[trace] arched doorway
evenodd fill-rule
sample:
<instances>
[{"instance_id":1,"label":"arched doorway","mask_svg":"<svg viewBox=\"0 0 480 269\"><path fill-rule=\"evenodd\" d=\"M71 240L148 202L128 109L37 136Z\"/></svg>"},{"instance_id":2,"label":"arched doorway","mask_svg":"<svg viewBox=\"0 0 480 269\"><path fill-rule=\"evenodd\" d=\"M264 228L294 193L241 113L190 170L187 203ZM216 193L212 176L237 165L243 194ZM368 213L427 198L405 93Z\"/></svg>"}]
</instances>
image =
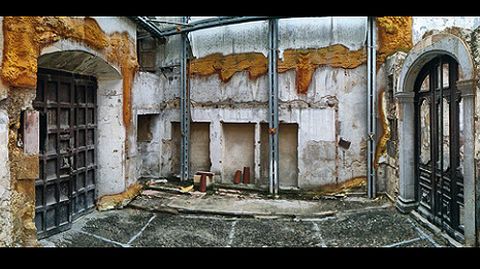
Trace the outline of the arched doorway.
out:
<instances>
[{"instance_id":1,"label":"arched doorway","mask_svg":"<svg viewBox=\"0 0 480 269\"><path fill-rule=\"evenodd\" d=\"M104 141L123 145L124 137L111 135L117 133L124 134L123 127L118 119L118 111L122 110L121 95L121 74L100 56L83 50L67 50L46 53L38 58L37 91L33 106L39 113L39 175L35 184L35 223L38 239L69 229L74 220L94 209L97 197L105 194L105 189L123 189L125 185L119 184L114 180L123 182L122 151L105 143ZM120 163L115 167L107 165L111 162Z\"/></svg>"},{"instance_id":2,"label":"arched doorway","mask_svg":"<svg viewBox=\"0 0 480 269\"><path fill-rule=\"evenodd\" d=\"M459 235L463 231L466 245L473 246L477 244L477 195L478 183L475 179L474 140L474 96L476 85L474 78L474 68L469 47L459 38L450 34L435 34L425 38L414 46L405 59L394 94L398 102L399 194L396 205L400 212L407 213L415 209L427 217L430 213L430 221L457 239L461 239ZM460 155L462 149L464 157L452 160L453 155ZM449 76L449 80L437 81L441 78ZM457 163L463 163L459 172ZM461 133L463 146L459 146ZM434 106L429 105L429 101L436 102ZM463 176L463 186L458 184ZM453 128L462 129L451 133ZM460 104L451 105L452 100ZM460 204L462 193L464 204ZM452 195L446 199L441 195ZM446 95L439 95L444 89ZM433 134L432 125L437 129ZM456 178L451 181L451 174ZM450 165L455 166L448 171ZM445 76L443 70L448 70ZM447 138L448 143L442 143ZM447 211L454 209L455 213ZM422 193L421 183L424 187ZM444 68L444 62L448 67Z\"/></svg>"},{"instance_id":3,"label":"arched doorway","mask_svg":"<svg viewBox=\"0 0 480 269\"><path fill-rule=\"evenodd\" d=\"M423 67L415 81L414 87L415 97L415 176L416 198L419 204L418 211L430 221L441 227L450 235L462 241L464 229L463 224L464 203L463 188L463 138L462 131L463 123L459 115L463 112L461 95L456 86L458 75L458 64L455 59L447 55L439 55L432 59Z\"/></svg>"}]
</instances>

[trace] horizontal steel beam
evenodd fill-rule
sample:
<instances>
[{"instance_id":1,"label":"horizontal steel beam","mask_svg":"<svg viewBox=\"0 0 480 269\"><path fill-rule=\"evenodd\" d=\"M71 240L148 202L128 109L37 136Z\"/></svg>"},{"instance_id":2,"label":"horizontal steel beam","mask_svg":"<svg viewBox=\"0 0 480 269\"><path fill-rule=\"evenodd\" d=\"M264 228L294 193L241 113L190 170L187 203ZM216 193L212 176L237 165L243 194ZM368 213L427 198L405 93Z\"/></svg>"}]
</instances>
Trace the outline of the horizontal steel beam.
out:
<instances>
[{"instance_id":1,"label":"horizontal steel beam","mask_svg":"<svg viewBox=\"0 0 480 269\"><path fill-rule=\"evenodd\" d=\"M132 20L140 24L146 30L155 37L163 39L164 38L161 31L160 31L156 25L151 22L146 18L138 16L136 17L128 17Z\"/></svg>"},{"instance_id":2,"label":"horizontal steel beam","mask_svg":"<svg viewBox=\"0 0 480 269\"><path fill-rule=\"evenodd\" d=\"M159 36L163 37L185 33L204 29L211 28L228 25L257 21L266 20L273 17L265 16L246 16L244 17L223 17L204 19L206 20L195 21L188 24L188 26L181 26L171 27L164 30L160 31Z\"/></svg>"}]
</instances>

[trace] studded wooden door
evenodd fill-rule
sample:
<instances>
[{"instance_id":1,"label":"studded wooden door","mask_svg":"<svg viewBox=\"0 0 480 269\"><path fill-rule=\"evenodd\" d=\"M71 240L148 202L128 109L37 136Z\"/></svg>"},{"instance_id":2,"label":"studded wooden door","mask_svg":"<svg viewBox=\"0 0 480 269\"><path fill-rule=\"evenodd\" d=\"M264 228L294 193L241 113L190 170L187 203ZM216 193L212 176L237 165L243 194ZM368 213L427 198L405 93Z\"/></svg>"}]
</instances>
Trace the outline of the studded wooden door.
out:
<instances>
[{"instance_id":1,"label":"studded wooden door","mask_svg":"<svg viewBox=\"0 0 480 269\"><path fill-rule=\"evenodd\" d=\"M454 59L448 56L439 56L427 63L420 73L415 83L416 147L416 183L419 206L418 211L436 225L440 227L452 236L459 240L463 240L463 209L464 205L463 192L463 152L462 126L460 114L462 105L460 92L456 88L456 83L458 76L458 64Z\"/></svg>"},{"instance_id":2,"label":"studded wooden door","mask_svg":"<svg viewBox=\"0 0 480 269\"><path fill-rule=\"evenodd\" d=\"M37 84L37 95L33 104L35 109L40 112L40 152L39 156L40 166L39 177L36 181L36 199L35 222L39 239L65 230L70 227L73 220L90 211L94 208L96 196L95 191L95 178L96 162L95 145L96 121L96 93L97 85L95 77L81 75L65 72L39 68Z\"/></svg>"}]
</instances>

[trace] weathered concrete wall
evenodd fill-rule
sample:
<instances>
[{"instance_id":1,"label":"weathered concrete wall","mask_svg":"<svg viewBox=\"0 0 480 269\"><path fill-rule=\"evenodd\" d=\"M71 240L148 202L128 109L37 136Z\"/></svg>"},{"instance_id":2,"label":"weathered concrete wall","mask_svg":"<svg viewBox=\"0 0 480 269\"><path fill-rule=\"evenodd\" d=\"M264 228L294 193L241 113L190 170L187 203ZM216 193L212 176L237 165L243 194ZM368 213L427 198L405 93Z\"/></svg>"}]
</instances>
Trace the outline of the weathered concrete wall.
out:
<instances>
[{"instance_id":1,"label":"weathered concrete wall","mask_svg":"<svg viewBox=\"0 0 480 269\"><path fill-rule=\"evenodd\" d=\"M10 181L10 174L8 152L8 124L9 122L7 112L1 109L0 110L0 247L7 246L11 244L11 213L10 198L11 194ZM2 98L0 98L0 102L2 102Z\"/></svg>"},{"instance_id":2,"label":"weathered concrete wall","mask_svg":"<svg viewBox=\"0 0 480 269\"><path fill-rule=\"evenodd\" d=\"M12 240L11 231L11 208L10 201L11 195L9 162L8 149L8 139L9 121L6 109L6 101L8 90L8 86L7 88L0 79L0 247L10 245ZM3 29L0 28L0 58L3 57ZM3 18L0 18L0 23L3 23ZM1 69L1 62L0 67Z\"/></svg>"},{"instance_id":3,"label":"weathered concrete wall","mask_svg":"<svg viewBox=\"0 0 480 269\"><path fill-rule=\"evenodd\" d=\"M160 143L159 130L160 120L158 114L147 114L148 122L143 122L137 121L138 130L139 132L141 127L146 129L142 132L148 132L149 138L140 140L140 136L141 135L137 134L138 159L137 166L137 172L140 177L160 177Z\"/></svg>"},{"instance_id":4,"label":"weathered concrete wall","mask_svg":"<svg viewBox=\"0 0 480 269\"><path fill-rule=\"evenodd\" d=\"M461 16L463 17L413 17L413 41L416 45L426 34L430 34L434 31L442 32L448 28L460 28L473 30L480 26L480 17L467 17Z\"/></svg>"},{"instance_id":5,"label":"weathered concrete wall","mask_svg":"<svg viewBox=\"0 0 480 269\"><path fill-rule=\"evenodd\" d=\"M122 121L122 108L120 105L122 102L122 94L121 81L113 80L99 81L98 85L97 96L98 112L97 119L98 128L97 131L97 159L98 163L97 176L97 194L100 196L120 193L126 190L126 182L125 178L126 170L126 165L125 161L126 157L125 141L126 137L125 132L125 128Z\"/></svg>"},{"instance_id":6,"label":"weathered concrete wall","mask_svg":"<svg viewBox=\"0 0 480 269\"><path fill-rule=\"evenodd\" d=\"M133 103L134 117L136 118L140 115L152 115L152 120L150 123L150 130L152 137L150 141L137 142L138 152L136 160L136 172L138 177L159 177L160 175L162 145L161 144L162 137L161 136L160 125L165 123L161 119L160 114L164 106L162 101L164 97L163 85L165 84L165 80L163 76L146 72L139 72L135 78L133 88ZM137 121L135 124L137 130L142 127L140 125Z\"/></svg>"},{"instance_id":7,"label":"weathered concrete wall","mask_svg":"<svg viewBox=\"0 0 480 269\"><path fill-rule=\"evenodd\" d=\"M133 106L137 114L157 114L161 112L162 108L162 103L165 93L170 91L164 91L164 87L165 79L163 76L146 72L139 72L135 78L133 88Z\"/></svg>"},{"instance_id":8,"label":"weathered concrete wall","mask_svg":"<svg viewBox=\"0 0 480 269\"><path fill-rule=\"evenodd\" d=\"M258 52L267 55L268 51L268 38L267 36L268 22L262 21L251 22L235 25L229 25L224 27L220 27L195 31L190 34L191 38L193 55L197 58L201 58L211 54L220 52L225 55L249 52Z\"/></svg>"}]
</instances>

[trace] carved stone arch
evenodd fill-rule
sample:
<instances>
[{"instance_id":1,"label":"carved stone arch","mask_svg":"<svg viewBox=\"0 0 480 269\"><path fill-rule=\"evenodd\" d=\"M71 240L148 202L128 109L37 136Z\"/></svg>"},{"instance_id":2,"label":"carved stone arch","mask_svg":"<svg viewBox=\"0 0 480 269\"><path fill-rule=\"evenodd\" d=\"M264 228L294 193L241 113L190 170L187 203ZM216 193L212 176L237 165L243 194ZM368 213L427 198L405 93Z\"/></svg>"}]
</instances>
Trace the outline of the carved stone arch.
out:
<instances>
[{"instance_id":1,"label":"carved stone arch","mask_svg":"<svg viewBox=\"0 0 480 269\"><path fill-rule=\"evenodd\" d=\"M399 195L396 206L403 213L409 212L418 206L415 196L415 177L414 172L415 168L414 143L415 139L414 134L415 123L414 114L414 83L424 65L434 58L440 55L449 55L457 61L459 70L457 87L461 92L464 104L464 111L463 115L465 144L464 161L464 195L465 207L464 220L465 244L470 245L475 245L477 241L476 230L476 208L474 148L474 101L475 75L473 62L469 48L464 41L454 35L441 33L430 36L417 43L407 55L400 73L398 87L395 92L399 107L399 122L398 126L399 136L399 174L400 178Z\"/></svg>"}]
</instances>

